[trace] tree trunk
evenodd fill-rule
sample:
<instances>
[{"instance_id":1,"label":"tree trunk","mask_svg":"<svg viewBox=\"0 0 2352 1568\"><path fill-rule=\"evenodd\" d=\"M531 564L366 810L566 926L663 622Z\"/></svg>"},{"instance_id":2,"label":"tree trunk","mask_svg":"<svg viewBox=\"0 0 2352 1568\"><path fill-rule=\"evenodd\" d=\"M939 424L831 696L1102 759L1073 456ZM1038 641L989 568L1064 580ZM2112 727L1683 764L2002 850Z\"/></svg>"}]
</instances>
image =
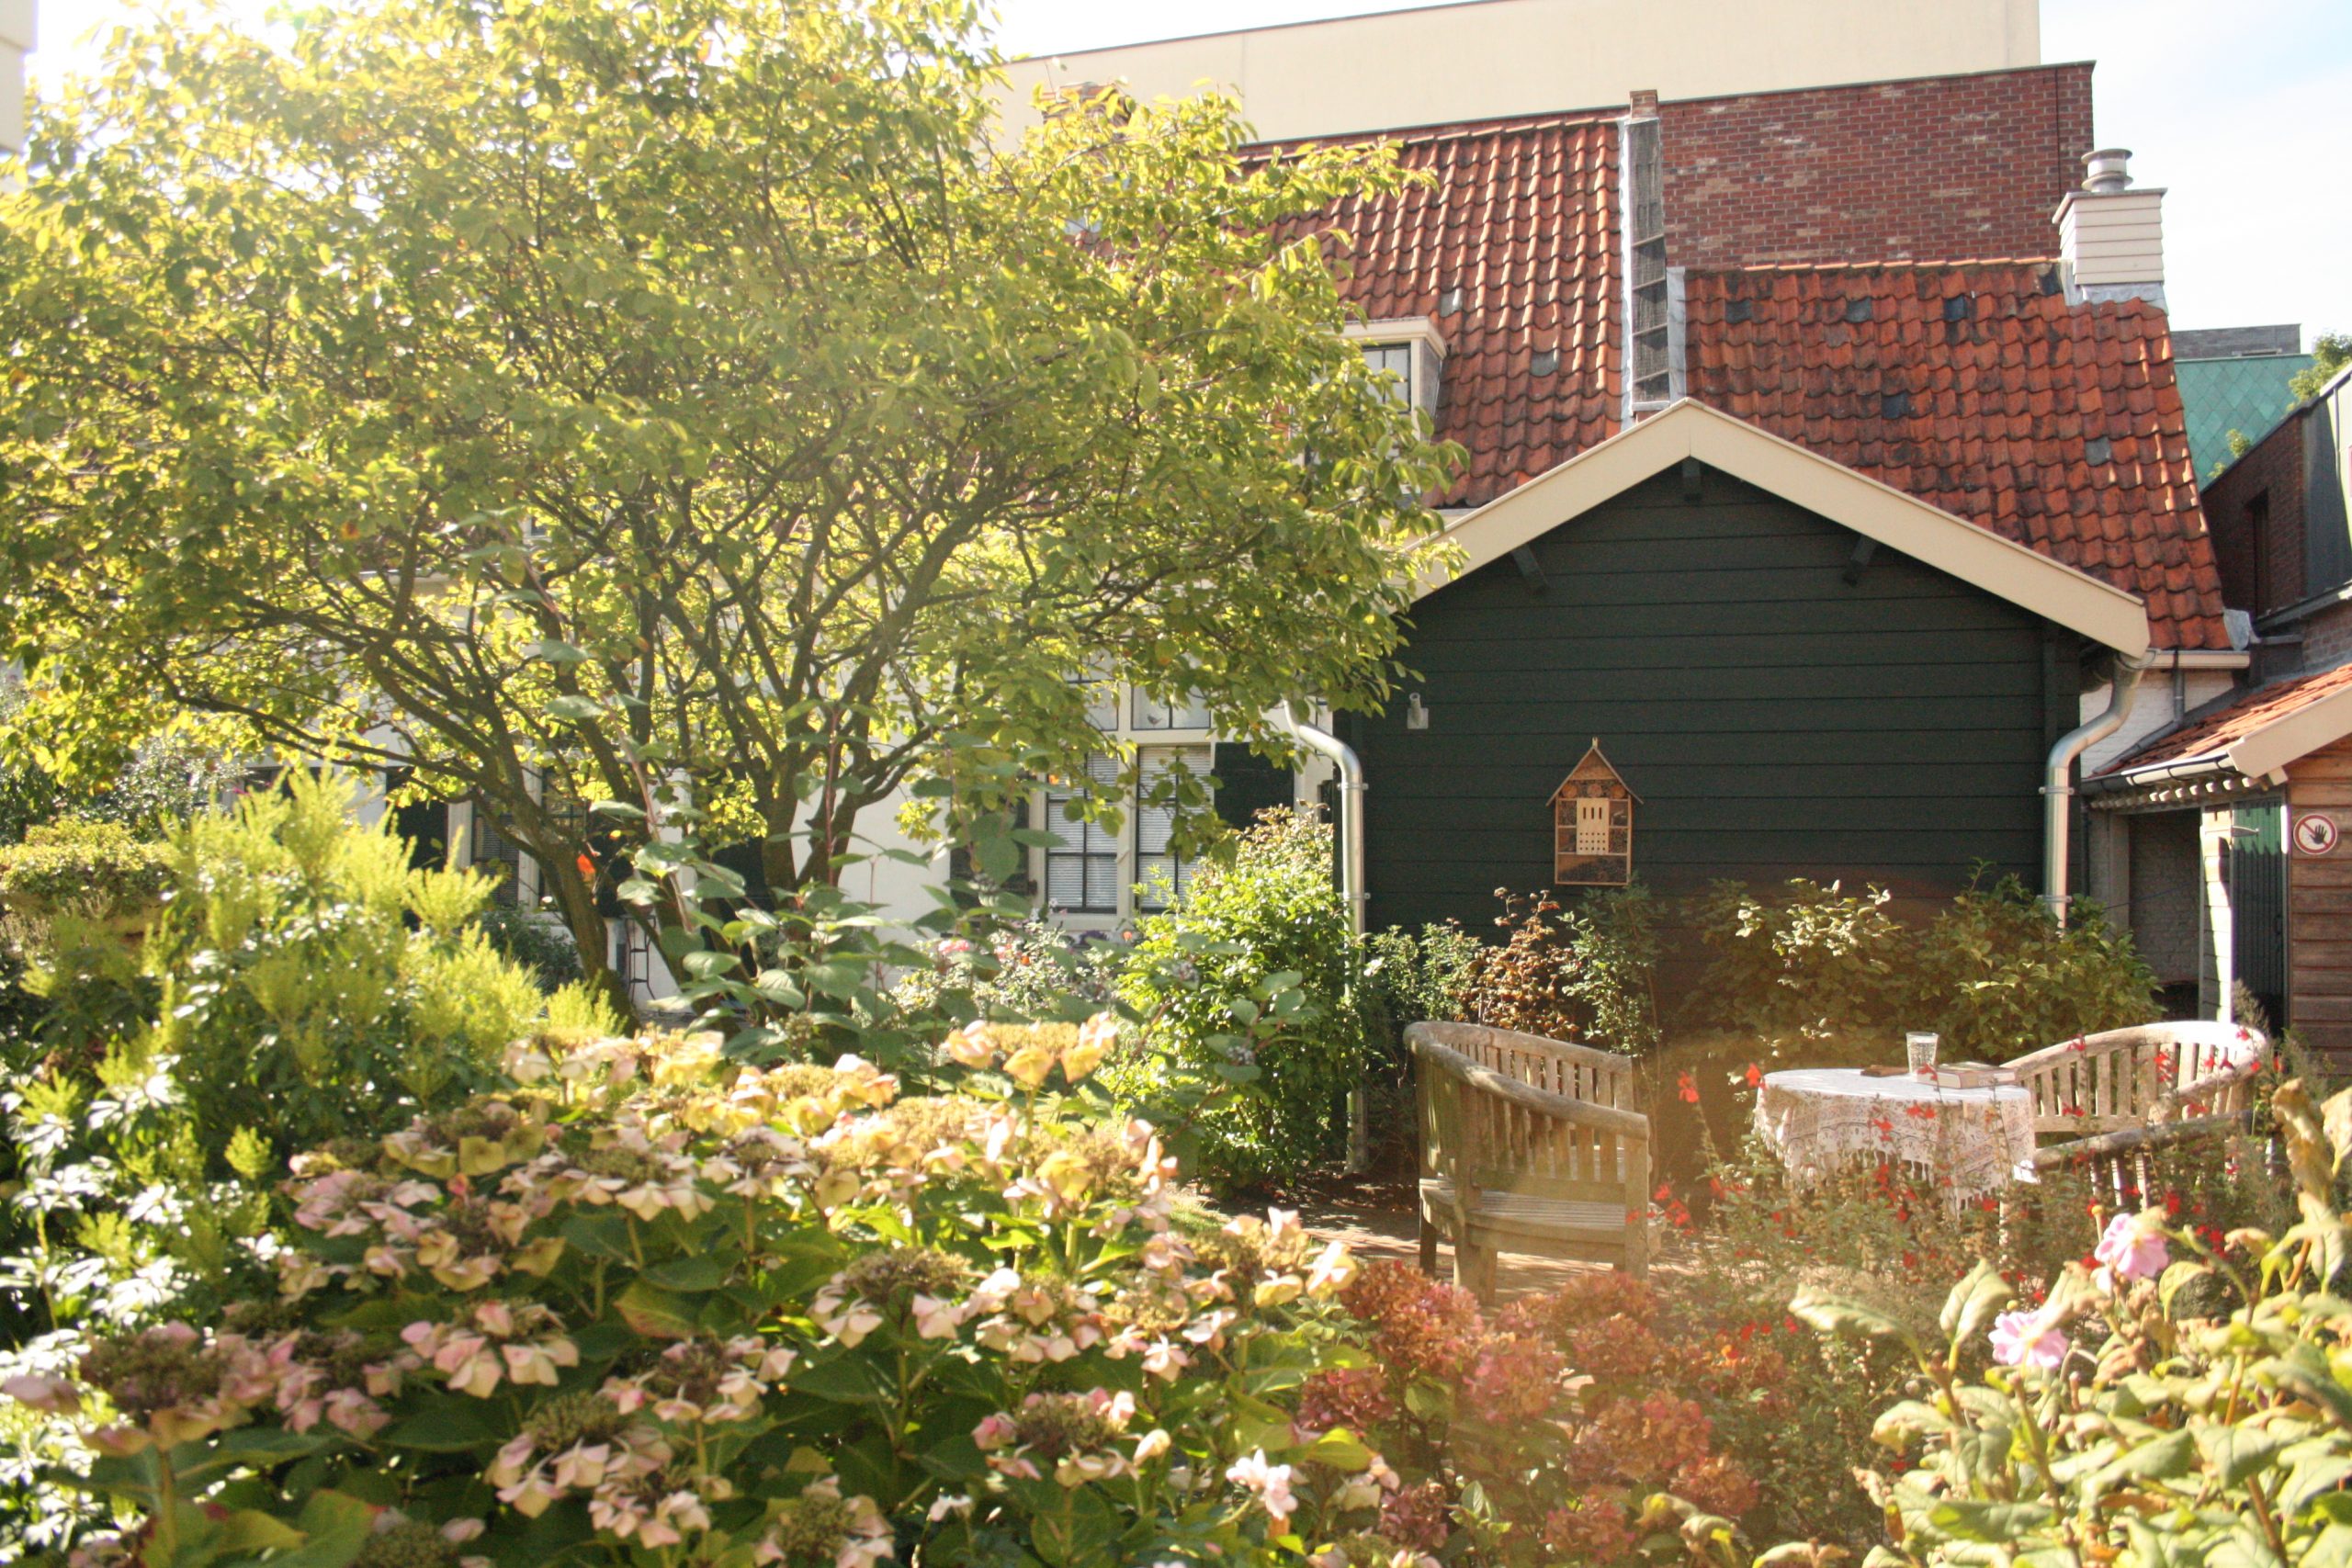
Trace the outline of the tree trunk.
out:
<instances>
[{"instance_id":1,"label":"tree trunk","mask_svg":"<svg viewBox=\"0 0 2352 1568\"><path fill-rule=\"evenodd\" d=\"M542 890L551 895L580 953L583 984L627 1024L635 1021L636 1013L624 979L611 967L605 922L597 907L594 887L582 874L577 863L566 863L553 857L539 860Z\"/></svg>"}]
</instances>

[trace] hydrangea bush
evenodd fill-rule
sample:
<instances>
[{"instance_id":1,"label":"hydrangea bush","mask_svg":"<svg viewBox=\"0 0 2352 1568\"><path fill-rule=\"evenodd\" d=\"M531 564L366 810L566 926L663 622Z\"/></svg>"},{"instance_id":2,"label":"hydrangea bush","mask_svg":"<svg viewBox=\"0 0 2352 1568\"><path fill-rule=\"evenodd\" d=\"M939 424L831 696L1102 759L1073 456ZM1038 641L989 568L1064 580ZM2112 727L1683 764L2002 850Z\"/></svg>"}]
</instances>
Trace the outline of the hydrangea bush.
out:
<instances>
[{"instance_id":1,"label":"hydrangea bush","mask_svg":"<svg viewBox=\"0 0 2352 1568\"><path fill-rule=\"evenodd\" d=\"M1341 1295L1367 1338L1372 1365L1321 1371L1305 1385L1299 1424L1367 1435L1398 1472L1401 1483L1385 1501L1380 1529L1396 1546L1450 1563L1607 1564L1635 1559L1735 1562L1739 1519L1758 1500L1755 1482L1718 1442L1717 1416L1741 1426L1772 1419L1782 1407L1785 1367L1776 1352L1736 1334L1682 1337L1663 1319L1664 1302L1648 1284L1619 1273L1581 1275L1553 1292L1523 1296L1489 1316L1468 1292L1434 1281L1398 1263L1370 1264Z\"/></svg>"},{"instance_id":2,"label":"hydrangea bush","mask_svg":"<svg viewBox=\"0 0 2352 1568\"><path fill-rule=\"evenodd\" d=\"M2352 1552L2352 1307L2337 1291L2352 1260L2352 1235L2335 1201L2338 1171L2352 1143L2352 1092L2317 1107L2293 1080L2278 1088L2273 1102L2298 1192L2300 1220L2276 1236L2247 1227L2213 1239L2157 1207L2112 1218L2087 1262L2070 1266L2044 1298L2021 1303L1993 1264L1982 1264L1951 1292L1932 1340L1857 1300L1801 1295L1792 1309L1822 1328L1900 1341L1916 1358L1922 1393L1884 1411L1875 1433L1898 1461L1860 1477L1884 1513L1892 1545L1872 1554L1878 1563L2346 1563ZM1791 1545L1767 1560L1812 1560L1811 1545ZM1962 1368L1987 1349L1993 1365L1978 1381Z\"/></svg>"},{"instance_id":3,"label":"hydrangea bush","mask_svg":"<svg viewBox=\"0 0 2352 1568\"><path fill-rule=\"evenodd\" d=\"M213 1329L172 1323L93 1343L73 1378L19 1377L8 1391L37 1409L75 1410L96 1459L83 1483L115 1499L135 1522L86 1557L196 1564L283 1550L308 1568L546 1563L571 1554L663 1564L1027 1563L1356 1562L1397 1478L1349 1428L1300 1429L1289 1401L1318 1370L1359 1363L1327 1302L1353 1273L1342 1249L1315 1249L1293 1215L1217 1224L1181 1204L1173 1169L1148 1125L1102 1119L1087 1078L1113 1041L1107 1019L1005 1055L981 1023L957 1032L944 1054L967 1078L956 1095L902 1098L895 1078L852 1056L833 1067L730 1066L714 1035L519 1044L505 1065L514 1085L374 1141L345 1140L300 1157L288 1190L297 1216L273 1294L233 1304Z\"/></svg>"}]
</instances>

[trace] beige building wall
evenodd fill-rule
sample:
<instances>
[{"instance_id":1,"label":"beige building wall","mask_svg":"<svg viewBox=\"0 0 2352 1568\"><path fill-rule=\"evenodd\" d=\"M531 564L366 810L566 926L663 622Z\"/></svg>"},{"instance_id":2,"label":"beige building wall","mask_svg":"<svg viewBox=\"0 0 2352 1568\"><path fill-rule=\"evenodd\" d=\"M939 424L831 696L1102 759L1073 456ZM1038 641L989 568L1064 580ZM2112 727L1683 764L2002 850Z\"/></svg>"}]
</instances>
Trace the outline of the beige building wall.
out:
<instances>
[{"instance_id":1,"label":"beige building wall","mask_svg":"<svg viewBox=\"0 0 2352 1568\"><path fill-rule=\"evenodd\" d=\"M35 45L34 0L0 0L0 152L19 153L24 147L26 92L25 58Z\"/></svg>"},{"instance_id":2,"label":"beige building wall","mask_svg":"<svg viewBox=\"0 0 2352 1568\"><path fill-rule=\"evenodd\" d=\"M1119 83L1143 99L1186 96L1209 84L1238 91L1245 114L1263 138L1285 139L1622 104L1636 87L1678 99L2039 65L2039 0L1473 0L1380 15L1236 31L1023 60L1010 66L1005 130L1010 138L1035 122L1034 89Z\"/></svg>"}]
</instances>

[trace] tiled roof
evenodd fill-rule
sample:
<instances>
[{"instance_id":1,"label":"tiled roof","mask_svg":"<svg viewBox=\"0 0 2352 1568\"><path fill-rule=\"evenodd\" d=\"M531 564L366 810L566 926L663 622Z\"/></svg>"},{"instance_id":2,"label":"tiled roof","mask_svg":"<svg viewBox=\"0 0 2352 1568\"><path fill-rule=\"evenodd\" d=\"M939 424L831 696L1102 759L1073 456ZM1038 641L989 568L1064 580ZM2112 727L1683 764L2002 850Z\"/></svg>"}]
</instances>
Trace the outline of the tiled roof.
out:
<instances>
[{"instance_id":1,"label":"tiled roof","mask_svg":"<svg viewBox=\"0 0 2352 1568\"><path fill-rule=\"evenodd\" d=\"M2228 649L2219 574L2198 502L2164 312L2140 300L2068 306L2049 261L2025 260L1748 269L1690 274L1685 281L1690 395L2144 598L2156 647Z\"/></svg>"},{"instance_id":2,"label":"tiled roof","mask_svg":"<svg viewBox=\"0 0 2352 1568\"><path fill-rule=\"evenodd\" d=\"M2137 301L2067 306L2047 258L1790 266L1688 274L1686 350L1689 395L2145 598L2157 647L2227 648L2219 578L2197 497L2163 311ZM1624 365L1616 119L1565 115L1342 139L1387 142L1430 183L1300 223L1348 235L1346 296L1368 319L1431 317L1448 343L1437 429L1467 450L1466 469L1440 505L1482 506L1615 433L1623 409ZM2094 463L2093 438L2109 443Z\"/></svg>"},{"instance_id":3,"label":"tiled roof","mask_svg":"<svg viewBox=\"0 0 2352 1568\"><path fill-rule=\"evenodd\" d=\"M2191 720L2185 727L2159 737L2100 771L2111 774L2221 753L2260 730L2325 698L2352 689L2352 663L2312 674L2280 681L2250 691Z\"/></svg>"},{"instance_id":4,"label":"tiled roof","mask_svg":"<svg viewBox=\"0 0 2352 1568\"><path fill-rule=\"evenodd\" d=\"M2256 443L2280 422L2294 401L2288 389L2292 378L2316 362L2312 356L2297 353L2281 355L2177 359L2176 371L2185 406L2193 462L2199 479L2234 460L2228 438L2233 430ZM2181 333L2174 334L2177 354Z\"/></svg>"},{"instance_id":5,"label":"tiled roof","mask_svg":"<svg viewBox=\"0 0 2352 1568\"><path fill-rule=\"evenodd\" d=\"M1544 117L1360 139L1391 142L1400 166L1431 176L1394 197L1344 204L1312 226L1346 232L1351 268L1342 291L1368 320L1430 317L1447 343L1437 433L1467 449L1466 469L1441 505L1482 505L1614 434L1623 402L1616 123L1605 118ZM1556 366L1539 375L1538 355L1556 352ZM1458 310L1442 310L1456 288Z\"/></svg>"}]
</instances>

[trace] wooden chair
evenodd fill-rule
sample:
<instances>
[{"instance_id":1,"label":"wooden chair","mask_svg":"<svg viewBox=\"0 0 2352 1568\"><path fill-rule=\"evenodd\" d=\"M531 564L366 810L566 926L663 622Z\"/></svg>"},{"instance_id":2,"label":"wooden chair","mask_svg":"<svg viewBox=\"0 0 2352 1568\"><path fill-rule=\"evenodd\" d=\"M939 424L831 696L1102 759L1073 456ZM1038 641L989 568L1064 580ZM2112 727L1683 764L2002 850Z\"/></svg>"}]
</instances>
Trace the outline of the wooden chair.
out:
<instances>
[{"instance_id":1,"label":"wooden chair","mask_svg":"<svg viewBox=\"0 0 2352 1568\"><path fill-rule=\"evenodd\" d=\"M2009 1069L2033 1097L2036 1137L2035 1169L2090 1168L2098 1184L2123 1201L2125 1194L2148 1189L2151 1157L2165 1150L2222 1138L2242 1127L2253 1103L2253 1081L2268 1054L2269 1043L2261 1032L2211 1021L2179 1021L2111 1031L2043 1048L2009 1064Z\"/></svg>"},{"instance_id":2,"label":"wooden chair","mask_svg":"<svg viewBox=\"0 0 2352 1568\"><path fill-rule=\"evenodd\" d=\"M1648 1118L1625 1107L1634 1095L1633 1063L1602 1051L1480 1025L1417 1021L1405 1033L1416 1063L1422 1158L1419 1195L1419 1264L1433 1274L1441 1235L1455 1247L1455 1281L1484 1298L1492 1295L1498 1250L1612 1263L1639 1276L1646 1273L1651 1145Z\"/></svg>"}]
</instances>

